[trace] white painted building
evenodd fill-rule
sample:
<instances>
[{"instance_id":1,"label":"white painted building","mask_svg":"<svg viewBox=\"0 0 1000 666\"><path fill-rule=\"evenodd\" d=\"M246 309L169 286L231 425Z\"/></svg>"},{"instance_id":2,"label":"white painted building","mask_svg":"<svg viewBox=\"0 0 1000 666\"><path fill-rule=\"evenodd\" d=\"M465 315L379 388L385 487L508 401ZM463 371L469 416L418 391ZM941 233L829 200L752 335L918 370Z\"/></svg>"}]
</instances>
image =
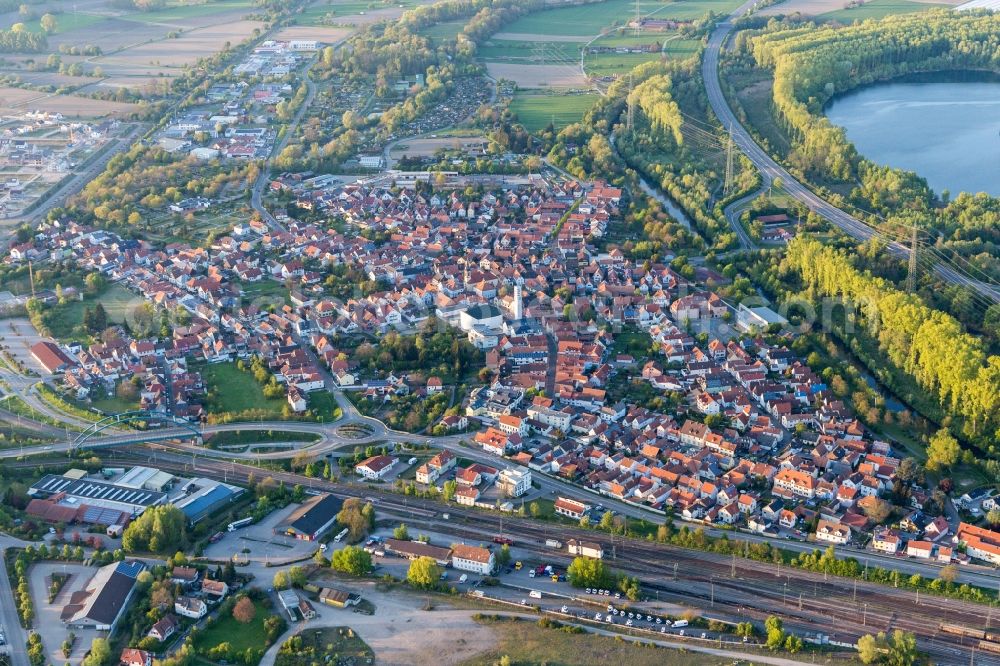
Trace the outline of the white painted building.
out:
<instances>
[{"instance_id":1,"label":"white painted building","mask_svg":"<svg viewBox=\"0 0 1000 666\"><path fill-rule=\"evenodd\" d=\"M488 576L493 571L495 563L495 556L489 549L479 546L471 546L463 544L457 544L452 547L452 566L456 569Z\"/></svg>"},{"instance_id":2,"label":"white painted building","mask_svg":"<svg viewBox=\"0 0 1000 666\"><path fill-rule=\"evenodd\" d=\"M496 484L501 491L509 497L518 497L526 493L531 487L532 480L530 470L524 469L520 469L509 468L501 471L498 476Z\"/></svg>"}]
</instances>

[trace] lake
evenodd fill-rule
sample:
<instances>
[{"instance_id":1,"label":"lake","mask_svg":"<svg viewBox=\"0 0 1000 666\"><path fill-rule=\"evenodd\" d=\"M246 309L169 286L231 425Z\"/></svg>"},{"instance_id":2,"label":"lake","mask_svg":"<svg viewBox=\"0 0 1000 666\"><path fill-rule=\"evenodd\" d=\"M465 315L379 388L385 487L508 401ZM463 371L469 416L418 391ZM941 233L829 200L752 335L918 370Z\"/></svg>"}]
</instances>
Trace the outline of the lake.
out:
<instances>
[{"instance_id":1,"label":"lake","mask_svg":"<svg viewBox=\"0 0 1000 666\"><path fill-rule=\"evenodd\" d=\"M933 190L939 194L947 188L953 196L962 191L1000 196L1000 79L945 81L938 75L931 81L903 81L872 85L834 99L827 108L827 116L834 124L845 128L848 138L862 155L874 162L913 171L926 179Z\"/></svg>"}]
</instances>

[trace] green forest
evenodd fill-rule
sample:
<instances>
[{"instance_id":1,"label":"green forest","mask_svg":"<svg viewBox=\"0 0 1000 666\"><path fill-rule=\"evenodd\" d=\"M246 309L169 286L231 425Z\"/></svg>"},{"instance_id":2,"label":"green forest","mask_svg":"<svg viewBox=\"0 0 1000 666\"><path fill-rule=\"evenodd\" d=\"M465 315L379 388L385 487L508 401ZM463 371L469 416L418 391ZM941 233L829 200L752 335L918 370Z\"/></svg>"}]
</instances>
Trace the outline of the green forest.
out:
<instances>
[{"instance_id":1,"label":"green forest","mask_svg":"<svg viewBox=\"0 0 1000 666\"><path fill-rule=\"evenodd\" d=\"M856 151L841 128L835 126L824 116L824 108L833 97L863 85L919 73L970 70L1000 70L1000 16L973 12L930 11L920 15L903 15L841 27L816 25L796 19L750 19L734 41L734 53L726 66L737 78L755 70L773 74L770 114L747 108L747 113L757 118L770 115L791 144L779 151L791 171L816 187L827 199L881 230L881 242L908 242L915 227L922 248L921 267L926 270L921 292L927 303L953 315L971 330L984 335L995 344L1000 330L1000 306L990 306L968 288L942 284L928 269L943 260L958 266L960 270L986 280L1000 280L1000 199L983 194L935 195L920 174L872 163ZM896 280L891 268L876 273Z\"/></svg>"},{"instance_id":2,"label":"green forest","mask_svg":"<svg viewBox=\"0 0 1000 666\"><path fill-rule=\"evenodd\" d=\"M796 274L806 298L814 302L820 298L829 297L843 299L848 313L857 317L863 329L857 333L858 337L866 336L877 342L879 350L889 364L912 379L922 392L937 402L940 420L972 441L982 443L993 454L1000 454L996 446L1000 439L1000 356L990 355L979 338L965 332L960 322L950 315L930 308L917 296L900 291L888 281L857 269L847 254L812 239L802 237L791 241L781 269Z\"/></svg>"}]
</instances>

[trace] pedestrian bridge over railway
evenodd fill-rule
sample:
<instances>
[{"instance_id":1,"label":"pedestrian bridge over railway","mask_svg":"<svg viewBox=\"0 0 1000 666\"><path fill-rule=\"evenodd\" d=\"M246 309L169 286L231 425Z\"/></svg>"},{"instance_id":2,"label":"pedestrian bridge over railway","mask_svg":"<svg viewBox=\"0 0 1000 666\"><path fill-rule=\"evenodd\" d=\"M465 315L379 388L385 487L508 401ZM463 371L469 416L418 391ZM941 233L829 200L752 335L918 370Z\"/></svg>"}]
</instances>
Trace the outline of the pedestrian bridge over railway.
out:
<instances>
[{"instance_id":1,"label":"pedestrian bridge over railway","mask_svg":"<svg viewBox=\"0 0 1000 666\"><path fill-rule=\"evenodd\" d=\"M76 436L72 443L72 449L93 448L176 439L193 439L198 443L202 443L202 432L198 424L176 416L145 410L138 410L117 414L108 415L91 425ZM121 428L129 428L124 432L120 432Z\"/></svg>"}]
</instances>

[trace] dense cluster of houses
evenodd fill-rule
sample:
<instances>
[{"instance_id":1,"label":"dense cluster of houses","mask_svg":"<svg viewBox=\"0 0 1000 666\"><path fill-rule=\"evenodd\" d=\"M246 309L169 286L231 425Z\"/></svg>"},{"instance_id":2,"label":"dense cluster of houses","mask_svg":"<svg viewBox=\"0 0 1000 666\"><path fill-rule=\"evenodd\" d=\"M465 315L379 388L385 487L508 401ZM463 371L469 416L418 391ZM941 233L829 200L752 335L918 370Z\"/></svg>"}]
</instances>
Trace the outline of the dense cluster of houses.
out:
<instances>
[{"instance_id":1,"label":"dense cluster of houses","mask_svg":"<svg viewBox=\"0 0 1000 666\"><path fill-rule=\"evenodd\" d=\"M691 322L718 323L736 314L719 295L693 284L665 264L638 264L617 249L601 250L597 242L618 215L622 191L606 184L542 179L515 186L484 180L480 188L393 187L383 179L302 188L302 180L285 175L272 183L272 189L294 189L302 207L321 211L336 224L307 224L288 219L287 231L275 231L256 221L239 224L207 249L177 243L160 247L71 223L44 225L21 255L71 262L88 271L98 271L164 309L188 311L192 324L174 328L169 337L65 348L71 357L65 376L79 393L96 381L111 387L119 376L142 376L144 405L177 410L194 403L202 382L185 368L186 357L216 363L258 355L287 390L290 406L305 410L307 394L330 383L385 396L411 390L404 375L363 378L342 337L411 331L431 316L456 328L485 353L492 381L470 393L463 416L448 415L445 429L465 429L473 417L485 426L471 438L486 451L510 458L521 469L561 476L598 493L703 522L737 525L768 534L810 531L819 542L847 543L871 531L879 499L892 489L900 461L888 443L876 440L790 346L791 338L759 335L694 337ZM609 397L610 387L623 381L647 384L677 407L668 414ZM620 327L648 334L653 353L642 361L612 350ZM246 297L263 280L287 285L290 301L270 306ZM374 479L390 473L392 461L376 457L359 464L358 472ZM431 461L417 472L431 484L453 461ZM518 496L522 480L506 474L507 495ZM928 499L919 487L911 492L914 509ZM336 283L345 266L354 271L349 285ZM433 376L419 391L440 390L440 379Z\"/></svg>"}]
</instances>

